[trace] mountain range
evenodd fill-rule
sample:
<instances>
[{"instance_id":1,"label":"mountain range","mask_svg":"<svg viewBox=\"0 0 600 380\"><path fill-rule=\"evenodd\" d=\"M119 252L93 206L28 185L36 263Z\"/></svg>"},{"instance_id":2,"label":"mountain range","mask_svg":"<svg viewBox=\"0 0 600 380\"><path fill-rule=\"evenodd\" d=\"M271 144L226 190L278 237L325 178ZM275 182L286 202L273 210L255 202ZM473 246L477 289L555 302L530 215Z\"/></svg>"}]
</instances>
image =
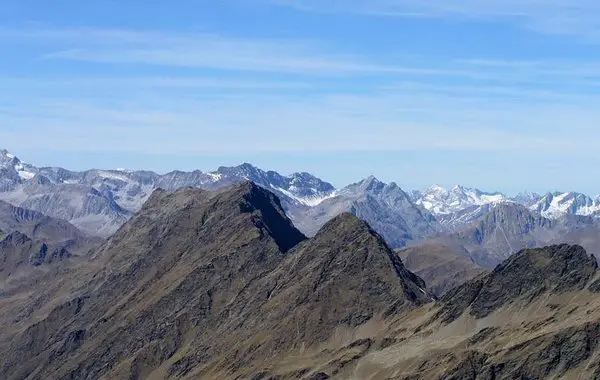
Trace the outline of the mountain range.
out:
<instances>
[{"instance_id":1,"label":"mountain range","mask_svg":"<svg viewBox=\"0 0 600 380\"><path fill-rule=\"evenodd\" d=\"M353 214L368 222L393 248L401 248L443 237L457 240L467 251L470 259L482 267L491 268L521 248L539 246L557 241L568 235L576 243L582 243L575 238L586 235L587 248L595 247L596 243L585 230L595 229L600 215L600 200L580 193L549 193L544 196L525 192L512 197L496 192L488 192L461 186L446 189L440 186L433 186L424 191L404 190L395 183L386 184L373 176L340 189L308 173L295 173L286 177L273 171L264 171L246 163L236 167L221 167L212 172L193 171L189 172L175 171L164 175L148 171L108 170L92 170L77 172L55 167L38 167L25 163L5 149L0 154L0 199L13 205L38 212L53 218L67 221L88 235L109 237L139 210L157 188L170 192L187 187L215 190L248 180L272 192L278 196L287 215L305 235L312 236L331 219L345 212Z\"/></svg>"},{"instance_id":2,"label":"mountain range","mask_svg":"<svg viewBox=\"0 0 600 380\"><path fill-rule=\"evenodd\" d=\"M456 284L440 298L433 297L424 280L409 269L378 232L351 213L342 212L324 224L310 239L292 225L277 194L248 181L211 191L191 188L154 191L139 211L113 234L79 260L59 256L40 265L34 277L22 277L18 287L1 287L0 318L0 379L296 379L313 380L336 379L584 379L599 378L600 369L600 275L597 261L581 247L563 244L519 251L490 271L477 272L472 279ZM13 265L29 253L13 247L27 245L25 238L16 233L0 245L0 257L13 259L0 261L0 269ZM530 220L530 228L544 225L544 220ZM414 260L415 252L406 254L407 261Z\"/></svg>"}]
</instances>

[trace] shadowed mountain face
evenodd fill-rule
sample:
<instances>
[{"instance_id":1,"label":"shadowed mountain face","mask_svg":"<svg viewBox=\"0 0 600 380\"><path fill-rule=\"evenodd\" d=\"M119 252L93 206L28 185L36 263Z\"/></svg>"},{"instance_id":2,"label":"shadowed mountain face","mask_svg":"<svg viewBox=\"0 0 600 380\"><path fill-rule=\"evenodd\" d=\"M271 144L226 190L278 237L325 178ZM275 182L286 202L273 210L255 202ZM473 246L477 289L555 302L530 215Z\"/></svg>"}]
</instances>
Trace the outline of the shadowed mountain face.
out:
<instances>
[{"instance_id":1,"label":"shadowed mountain face","mask_svg":"<svg viewBox=\"0 0 600 380\"><path fill-rule=\"evenodd\" d=\"M60 243L45 243L38 241L34 241L27 236L17 231L10 234L0 241L0 279L4 280L10 277L15 271L25 266L39 266L43 264L49 264L61 261L72 256L65 245Z\"/></svg>"},{"instance_id":2,"label":"shadowed mountain face","mask_svg":"<svg viewBox=\"0 0 600 380\"><path fill-rule=\"evenodd\" d=\"M488 275L460 286L447 294L442 300L444 306L441 312L446 322L451 321L470 307L470 314L477 318L482 318L487 316L497 309L509 303L520 302L530 302L544 292L559 293L582 290L595 274L599 265L593 256L589 256L583 248L579 246L560 245L547 247L543 249L524 250L516 254L497 267Z\"/></svg>"},{"instance_id":3,"label":"shadowed mountain face","mask_svg":"<svg viewBox=\"0 0 600 380\"><path fill-rule=\"evenodd\" d=\"M13 316L12 322L0 320L0 326L11 326L0 334L0 379L73 378L77 379L216 378L260 378L289 368L278 368L284 359L316 349L345 331L353 331L367 324L409 312L431 301L422 280L407 270L378 234L354 216L343 214L326 224L313 239L307 240L287 219L278 199L271 193L251 183L244 183L216 192L187 189L171 193L156 191L138 214L92 254L92 259L76 269L66 269L42 287L36 287L28 299L17 293L3 309Z\"/></svg>"}]
</instances>

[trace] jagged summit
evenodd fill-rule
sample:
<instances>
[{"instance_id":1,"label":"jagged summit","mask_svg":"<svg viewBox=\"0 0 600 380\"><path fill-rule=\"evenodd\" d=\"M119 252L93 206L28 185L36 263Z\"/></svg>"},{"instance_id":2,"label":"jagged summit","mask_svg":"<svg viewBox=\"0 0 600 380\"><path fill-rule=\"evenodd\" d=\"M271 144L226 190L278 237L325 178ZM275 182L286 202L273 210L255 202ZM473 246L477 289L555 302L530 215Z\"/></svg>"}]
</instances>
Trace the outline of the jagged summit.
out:
<instances>
[{"instance_id":1,"label":"jagged summit","mask_svg":"<svg viewBox=\"0 0 600 380\"><path fill-rule=\"evenodd\" d=\"M14 155L7 150L5 149L0 149L0 157L3 157L9 159L14 159L15 157Z\"/></svg>"},{"instance_id":2,"label":"jagged summit","mask_svg":"<svg viewBox=\"0 0 600 380\"><path fill-rule=\"evenodd\" d=\"M538 201L530 206L533 211L537 212L546 217L551 218L558 218L565 215L578 215L587 216L600 213L600 201L584 194L575 192L553 192L547 194L539 199Z\"/></svg>"},{"instance_id":3,"label":"jagged summit","mask_svg":"<svg viewBox=\"0 0 600 380\"><path fill-rule=\"evenodd\" d=\"M597 272L598 266L596 259L593 255L589 255L581 246L576 245L572 246L563 244L536 249L525 249L515 254L498 266L490 273L458 287L444 296L442 300L444 305L441 314L446 322L451 322L470 306L470 314L476 318L484 318L499 308L512 303L530 303L545 293L561 293L569 291L578 291L584 289Z\"/></svg>"},{"instance_id":4,"label":"jagged summit","mask_svg":"<svg viewBox=\"0 0 600 380\"><path fill-rule=\"evenodd\" d=\"M371 175L366 178L352 185L349 185L348 188L355 187L361 191L368 192L375 192L379 191L387 185L381 181L373 175Z\"/></svg>"}]
</instances>

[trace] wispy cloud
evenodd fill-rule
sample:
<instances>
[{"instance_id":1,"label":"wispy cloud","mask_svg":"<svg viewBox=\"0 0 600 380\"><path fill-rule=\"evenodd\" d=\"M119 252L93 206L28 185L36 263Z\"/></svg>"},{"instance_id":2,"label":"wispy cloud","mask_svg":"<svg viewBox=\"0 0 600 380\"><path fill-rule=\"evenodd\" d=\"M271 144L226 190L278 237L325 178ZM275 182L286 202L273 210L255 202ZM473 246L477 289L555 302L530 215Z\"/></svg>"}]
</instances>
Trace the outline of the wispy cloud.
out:
<instances>
[{"instance_id":1,"label":"wispy cloud","mask_svg":"<svg viewBox=\"0 0 600 380\"><path fill-rule=\"evenodd\" d=\"M0 110L0 138L7 146L32 148L49 146L66 151L89 150L152 154L162 152L173 154L245 154L267 152L306 152L412 151L433 152L456 151L483 154L492 152L537 155L567 154L582 157L594 156L600 137L596 124L600 111L572 104L553 104L519 105L512 102L444 94L438 91L413 91L403 95L393 92L370 96L346 95L324 95L301 99L263 96L246 99L215 99L208 101L184 101L140 100L134 105L123 102L102 107L77 100L33 104L37 113L31 114L27 107L15 108L5 107Z\"/></svg>"},{"instance_id":2,"label":"wispy cloud","mask_svg":"<svg viewBox=\"0 0 600 380\"><path fill-rule=\"evenodd\" d=\"M71 60L106 63L139 64L208 69L317 75L357 75L386 74L440 76L449 75L470 75L470 73L452 69L417 67L377 62L366 60L359 54L335 52L336 48L313 41L286 39L248 39L241 37L230 37L204 33L190 34L149 31L88 29L75 30L69 29L58 29L8 30L0 30L0 43L22 40L31 43L43 43L47 46L53 46L55 50L44 55L45 60Z\"/></svg>"},{"instance_id":3,"label":"wispy cloud","mask_svg":"<svg viewBox=\"0 0 600 380\"><path fill-rule=\"evenodd\" d=\"M75 61L95 63L156 66L264 74L278 74L321 77L368 76L390 77L457 78L476 81L505 80L513 81L534 80L553 81L600 78L600 62L580 61L545 61L501 60L484 58L460 57L438 61L415 57L409 59L383 53L375 54L365 54L359 51L339 51L338 47L321 41L297 39L254 39L218 35L206 33L176 33L161 31L151 31L100 29L0 29L0 45L8 43L38 44L43 47L42 58L51 61ZM411 0L391 0L366 6L395 8L409 5ZM152 78L151 82L164 86L187 85L176 78ZM206 80L187 81L189 86L210 86ZM362 2L350 1L346 7L339 3L340 10L353 9L354 5ZM296 0L300 4L311 5L310 0ZM438 6L449 12L455 8ZM435 9L435 2L424 7Z\"/></svg>"},{"instance_id":4,"label":"wispy cloud","mask_svg":"<svg viewBox=\"0 0 600 380\"><path fill-rule=\"evenodd\" d=\"M0 85L6 88L33 89L47 89L53 91L58 87L65 89L113 90L136 89L217 90L224 92L233 90L238 91L250 90L261 91L307 90L315 87L310 81L278 80L254 79L223 77L165 75L166 76L112 77L76 77L38 78L34 79L25 77L18 78L12 77L0 77Z\"/></svg>"},{"instance_id":5,"label":"wispy cloud","mask_svg":"<svg viewBox=\"0 0 600 380\"><path fill-rule=\"evenodd\" d=\"M332 12L346 12L385 16L435 18L449 17L467 19L500 19L512 22L543 33L583 36L587 38L600 39L600 20L597 16L600 12L600 3L593 0L574 0L570 1L556 0L458 0L454 1L440 0L421 1L417 0L359 0L337 1L302 0L271 0L272 3L288 6L307 11Z\"/></svg>"},{"instance_id":6,"label":"wispy cloud","mask_svg":"<svg viewBox=\"0 0 600 380\"><path fill-rule=\"evenodd\" d=\"M338 52L319 42L302 40L252 39L221 36L206 33L188 34L153 31L52 29L48 30L0 30L0 44L22 42L42 45L47 60L71 60L110 64L157 65L201 69L184 71L190 76L126 77L66 78L0 78L0 86L15 89L0 95L0 140L11 146L27 143L29 147L51 144L57 149L72 150L78 148L146 153L160 150L184 154L240 152L268 152L402 151L531 152L542 154L566 153L576 155L593 154L600 140L596 125L600 112L595 110L600 98L594 91L600 82L600 64L592 62L496 60L473 57L442 60L414 59L411 66L387 57ZM220 91L219 96L203 96L205 91ZM369 75L369 80L346 81ZM228 71L211 77L215 70ZM570 132L566 137L563 132L567 125ZM444 12L460 13L453 8Z\"/></svg>"}]
</instances>

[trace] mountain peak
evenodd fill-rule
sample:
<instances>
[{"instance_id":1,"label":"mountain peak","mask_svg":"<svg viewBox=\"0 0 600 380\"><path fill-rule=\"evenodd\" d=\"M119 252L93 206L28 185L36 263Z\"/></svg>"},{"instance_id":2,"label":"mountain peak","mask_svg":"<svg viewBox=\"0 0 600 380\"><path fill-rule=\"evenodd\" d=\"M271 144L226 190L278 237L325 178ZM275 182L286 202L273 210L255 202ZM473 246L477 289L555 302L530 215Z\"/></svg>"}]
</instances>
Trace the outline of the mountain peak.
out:
<instances>
[{"instance_id":1,"label":"mountain peak","mask_svg":"<svg viewBox=\"0 0 600 380\"><path fill-rule=\"evenodd\" d=\"M516 302L523 303L529 303L544 293L562 293L572 291L582 290L594 276L598 268L597 262L593 255L589 255L581 246L576 245L572 246L564 244L535 249L525 249L515 254L499 265L489 274L466 283L455 289L443 297L442 301L444 305L440 312L447 323L455 319L470 306L470 314L477 318L482 318L487 316L505 305Z\"/></svg>"},{"instance_id":2,"label":"mountain peak","mask_svg":"<svg viewBox=\"0 0 600 380\"><path fill-rule=\"evenodd\" d=\"M437 215L447 215L454 214L475 206L481 206L492 203L504 201L505 195L498 193L486 193L476 189L467 187L460 185L455 185L449 190L439 185L435 185L428 188L428 190L417 199L416 203L422 206L429 211Z\"/></svg>"},{"instance_id":3,"label":"mountain peak","mask_svg":"<svg viewBox=\"0 0 600 380\"><path fill-rule=\"evenodd\" d=\"M431 297L427 294L423 280L405 268L398 256L392 252L380 236L372 230L368 224L350 213L342 213L323 226L316 236L299 245L293 252L279 272L276 282L288 287L288 290L275 296L275 299L285 300L296 310L303 310L294 314L308 316L308 320L299 324L307 329L302 340L313 341L326 339L330 337L332 331L340 324L356 327L376 316L402 312L431 301ZM288 318L279 318L281 325L289 325L290 330L296 331L296 322Z\"/></svg>"},{"instance_id":4,"label":"mountain peak","mask_svg":"<svg viewBox=\"0 0 600 380\"><path fill-rule=\"evenodd\" d=\"M429 186L427 190L429 191L436 192L447 192L447 189L443 186L438 184L434 184L434 185Z\"/></svg>"},{"instance_id":5,"label":"mountain peak","mask_svg":"<svg viewBox=\"0 0 600 380\"><path fill-rule=\"evenodd\" d=\"M552 193L548 193L543 197L539 198L537 202L533 202L529 205L531 210L541 214L545 217L552 219L556 219L566 214L587 216L596 214L600 212L600 200L594 199L584 194L575 192L556 192Z\"/></svg>"},{"instance_id":6,"label":"mountain peak","mask_svg":"<svg viewBox=\"0 0 600 380\"><path fill-rule=\"evenodd\" d=\"M282 252L286 252L305 238L292 224L286 215L277 197L269 191L250 181L244 181L216 191L210 191L193 188L184 188L171 193L161 190L156 190L137 215L129 222L112 238L113 242L127 241L134 230L140 233L139 238L146 241L189 239L197 233L195 229L224 224L211 233L217 234L227 230L235 235L236 222L239 228L258 231L258 235L273 240ZM158 229L161 233L149 235L144 234L148 228ZM179 232L173 234L173 228ZM206 223L209 218L211 223ZM200 227L195 227L198 222Z\"/></svg>"},{"instance_id":7,"label":"mountain peak","mask_svg":"<svg viewBox=\"0 0 600 380\"><path fill-rule=\"evenodd\" d=\"M14 166L19 164L20 160L14 155L5 149L1 149L3 150L0 150L0 167L9 168L14 168Z\"/></svg>"},{"instance_id":8,"label":"mountain peak","mask_svg":"<svg viewBox=\"0 0 600 380\"><path fill-rule=\"evenodd\" d=\"M222 166L217 169L217 173L238 176L250 180L252 176L254 176L259 173L263 174L261 170L249 163L245 162L237 166L229 167Z\"/></svg>"},{"instance_id":9,"label":"mountain peak","mask_svg":"<svg viewBox=\"0 0 600 380\"><path fill-rule=\"evenodd\" d=\"M375 235L376 234L365 221L359 218L353 214L348 212L343 212L333 218L324 225L317 234L317 236L320 234L326 234L335 231L339 233L350 230L356 231L360 231Z\"/></svg>"},{"instance_id":10,"label":"mountain peak","mask_svg":"<svg viewBox=\"0 0 600 380\"><path fill-rule=\"evenodd\" d=\"M359 182L359 187L367 191L372 190L374 190L383 186L385 186L386 185L373 175L371 175Z\"/></svg>"},{"instance_id":11,"label":"mountain peak","mask_svg":"<svg viewBox=\"0 0 600 380\"><path fill-rule=\"evenodd\" d=\"M9 150L4 149L0 149L0 155L1 157L5 157L9 159L13 159L17 157L8 151Z\"/></svg>"}]
</instances>

